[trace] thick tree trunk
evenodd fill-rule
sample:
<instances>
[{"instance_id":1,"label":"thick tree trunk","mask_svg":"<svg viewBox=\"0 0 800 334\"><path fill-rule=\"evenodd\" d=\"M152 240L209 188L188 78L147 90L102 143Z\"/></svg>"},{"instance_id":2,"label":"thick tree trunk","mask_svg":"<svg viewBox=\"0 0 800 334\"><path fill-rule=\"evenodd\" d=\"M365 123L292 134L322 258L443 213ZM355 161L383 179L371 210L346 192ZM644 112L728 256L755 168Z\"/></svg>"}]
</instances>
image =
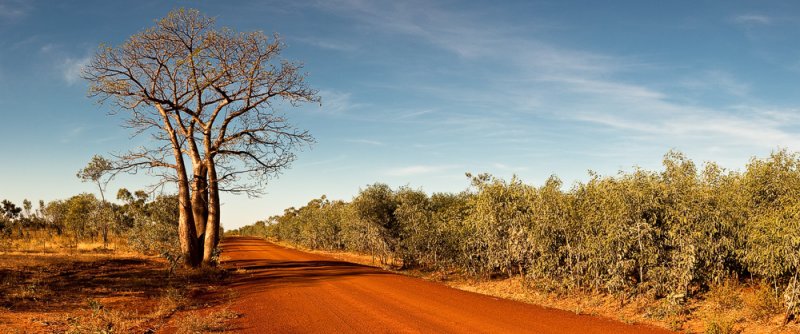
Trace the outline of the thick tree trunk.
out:
<instances>
[{"instance_id":1,"label":"thick tree trunk","mask_svg":"<svg viewBox=\"0 0 800 334\"><path fill-rule=\"evenodd\" d=\"M193 165L194 179L192 183L192 194L191 199L194 223L196 235L197 249L195 263L200 263L203 255L204 239L208 217L209 208L207 181L207 171L202 161L193 159Z\"/></svg>"},{"instance_id":2,"label":"thick tree trunk","mask_svg":"<svg viewBox=\"0 0 800 334\"><path fill-rule=\"evenodd\" d=\"M208 171L208 220L206 226L204 245L204 250L202 264L206 266L214 264L212 257L219 240L220 214L220 207L218 181L215 167L213 163L213 158L211 156Z\"/></svg>"},{"instance_id":3,"label":"thick tree trunk","mask_svg":"<svg viewBox=\"0 0 800 334\"><path fill-rule=\"evenodd\" d=\"M184 265L188 267L195 267L199 266L198 258L197 239L191 202L189 181L186 174L185 164L183 158L182 153L178 148L174 148L174 152L176 161L178 181L179 221L179 237L181 252L183 257Z\"/></svg>"}]
</instances>

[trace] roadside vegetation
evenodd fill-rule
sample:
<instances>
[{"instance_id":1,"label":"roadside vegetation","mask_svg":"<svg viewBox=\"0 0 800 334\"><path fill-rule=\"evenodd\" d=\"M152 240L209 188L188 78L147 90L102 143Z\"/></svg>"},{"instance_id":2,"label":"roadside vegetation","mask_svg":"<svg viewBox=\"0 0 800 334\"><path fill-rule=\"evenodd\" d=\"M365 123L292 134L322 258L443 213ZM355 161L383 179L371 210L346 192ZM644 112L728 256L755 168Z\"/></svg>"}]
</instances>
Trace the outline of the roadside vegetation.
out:
<instances>
[{"instance_id":1,"label":"roadside vegetation","mask_svg":"<svg viewBox=\"0 0 800 334\"><path fill-rule=\"evenodd\" d=\"M599 295L622 308L636 303L639 318L654 319L675 329L686 329L687 320L703 321L702 330L715 333L736 332L752 324L795 327L800 306L800 154L780 149L765 159L752 159L743 172L725 170L712 162L698 166L678 151L665 154L662 172L639 169L606 177L590 172L590 181L577 183L568 188L554 175L539 186L527 185L515 177L507 181L484 174L468 175L472 186L463 192L431 194L407 187L394 188L378 183L365 187L349 202L328 200L324 195L303 207L286 209L284 214L242 228L234 233L267 237L312 249L355 252L371 255L386 265L395 262L403 268L461 275L483 282L503 280L517 282L517 289L557 295Z\"/></svg>"},{"instance_id":2,"label":"roadside vegetation","mask_svg":"<svg viewBox=\"0 0 800 334\"><path fill-rule=\"evenodd\" d=\"M214 267L187 270L181 266L178 238L178 212L176 195L151 196L143 191L132 192L121 188L117 195L119 204L97 199L93 194L79 194L66 199L48 202L40 201L35 210L31 201L24 200L21 207L6 199L0 202L0 319L0 333L141 333L166 328L179 332L212 332L226 330L235 314L225 307L230 299L223 282L227 272Z\"/></svg>"},{"instance_id":3,"label":"roadside vegetation","mask_svg":"<svg viewBox=\"0 0 800 334\"><path fill-rule=\"evenodd\" d=\"M66 199L48 202L40 201L35 210L29 200L24 200L21 208L9 200L3 200L0 209L0 251L60 252L65 251L106 250L120 247L146 255L158 255L176 263L179 256L177 221L178 212L176 195L151 196L143 191L131 192L122 187L117 194L117 198L122 204L112 203L99 200L91 193L78 194Z\"/></svg>"}]
</instances>

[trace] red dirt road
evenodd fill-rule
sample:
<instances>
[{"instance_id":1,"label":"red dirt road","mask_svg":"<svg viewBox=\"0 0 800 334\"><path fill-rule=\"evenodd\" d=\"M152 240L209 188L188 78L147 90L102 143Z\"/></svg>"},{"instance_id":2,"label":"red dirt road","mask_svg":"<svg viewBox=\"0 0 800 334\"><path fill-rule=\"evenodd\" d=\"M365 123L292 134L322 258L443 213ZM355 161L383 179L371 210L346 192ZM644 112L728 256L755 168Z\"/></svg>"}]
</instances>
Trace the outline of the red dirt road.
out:
<instances>
[{"instance_id":1,"label":"red dirt road","mask_svg":"<svg viewBox=\"0 0 800 334\"><path fill-rule=\"evenodd\" d=\"M223 240L224 267L238 269L232 276L231 286L238 294L231 309L243 314L234 325L236 332L245 333L544 333L671 333L665 330L648 326L630 325L602 318L582 315L458 290L436 283L391 273L377 268L341 261L320 255L307 253L282 247L257 238L234 237Z\"/></svg>"}]
</instances>

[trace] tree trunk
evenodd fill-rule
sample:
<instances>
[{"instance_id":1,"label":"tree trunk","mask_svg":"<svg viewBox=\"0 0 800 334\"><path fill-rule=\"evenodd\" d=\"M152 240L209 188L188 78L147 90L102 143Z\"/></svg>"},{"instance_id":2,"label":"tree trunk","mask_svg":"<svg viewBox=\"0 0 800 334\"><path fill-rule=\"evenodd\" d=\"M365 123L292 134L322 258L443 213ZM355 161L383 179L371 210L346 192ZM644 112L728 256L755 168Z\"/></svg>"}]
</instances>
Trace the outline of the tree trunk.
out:
<instances>
[{"instance_id":1,"label":"tree trunk","mask_svg":"<svg viewBox=\"0 0 800 334\"><path fill-rule=\"evenodd\" d=\"M104 191L102 185L98 180L97 184L100 192L101 198L101 212L100 210L101 215L100 220L101 218L102 227L103 249L107 249L108 243L108 222L106 214L108 214L107 207L107 203L104 196Z\"/></svg>"},{"instance_id":2,"label":"tree trunk","mask_svg":"<svg viewBox=\"0 0 800 334\"><path fill-rule=\"evenodd\" d=\"M177 147L173 148L177 166L176 170L178 178L179 224L178 228L181 252L183 259L184 265L188 267L197 267L199 264L198 260L197 237L194 222L193 212L191 203L189 183L186 173L186 169L181 150Z\"/></svg>"},{"instance_id":3,"label":"tree trunk","mask_svg":"<svg viewBox=\"0 0 800 334\"><path fill-rule=\"evenodd\" d=\"M219 240L220 214L220 207L218 181L215 167L213 163L213 157L209 157L210 162L208 165L208 220L206 225L204 250L202 263L206 266L214 264L212 257Z\"/></svg>"},{"instance_id":4,"label":"tree trunk","mask_svg":"<svg viewBox=\"0 0 800 334\"><path fill-rule=\"evenodd\" d=\"M191 194L186 165L183 154L182 145L170 120L170 116L164 108L159 105L155 105L163 119L163 128L167 131L172 146L175 163L174 167L176 171L177 178L179 215L178 228L178 234L182 259L185 267L198 267L200 263L199 261L197 237L194 221L191 198ZM176 116L176 120L180 125L180 118Z\"/></svg>"},{"instance_id":5,"label":"tree trunk","mask_svg":"<svg viewBox=\"0 0 800 334\"><path fill-rule=\"evenodd\" d=\"M102 228L103 248L105 249L107 249L108 245L108 228L107 223L104 223L103 227Z\"/></svg>"},{"instance_id":6,"label":"tree trunk","mask_svg":"<svg viewBox=\"0 0 800 334\"><path fill-rule=\"evenodd\" d=\"M206 227L209 213L209 209L207 175L207 170L200 159L193 159L193 166L194 178L192 184L192 194L191 198L194 223L196 235L197 250L195 262L200 264L204 251L204 236L206 232Z\"/></svg>"}]
</instances>

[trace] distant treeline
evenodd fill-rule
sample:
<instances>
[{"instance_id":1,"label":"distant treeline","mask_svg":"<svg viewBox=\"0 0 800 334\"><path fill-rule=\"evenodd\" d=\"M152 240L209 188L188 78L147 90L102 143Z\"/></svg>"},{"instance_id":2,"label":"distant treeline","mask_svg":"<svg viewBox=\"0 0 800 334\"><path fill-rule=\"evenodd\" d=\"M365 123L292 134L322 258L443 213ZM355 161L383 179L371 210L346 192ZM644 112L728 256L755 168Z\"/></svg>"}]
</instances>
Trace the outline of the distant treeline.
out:
<instances>
[{"instance_id":1,"label":"distant treeline","mask_svg":"<svg viewBox=\"0 0 800 334\"><path fill-rule=\"evenodd\" d=\"M0 246L9 246L8 241L41 238L57 240L61 243L59 247L77 247L80 242L102 242L106 247L112 238L139 252L173 258L179 256L177 236L178 212L178 202L175 195L166 195L153 198L144 191L130 192L123 188L117 194L117 199L125 204L118 204L99 200L92 194L85 193L73 196L67 199L48 202L40 201L35 209L30 201L24 200L21 207L8 200L0 201Z\"/></svg>"},{"instance_id":2,"label":"distant treeline","mask_svg":"<svg viewBox=\"0 0 800 334\"><path fill-rule=\"evenodd\" d=\"M470 176L472 187L461 193L437 193L429 196L422 191L404 187L394 190L383 183L367 186L350 202L315 199L300 209L290 208L282 215L239 229L240 234L266 236L312 248L370 253L387 260L400 258L404 267L457 270L483 277L522 275L527 283L546 289L589 289L627 296L644 294L681 303L691 296L730 279L768 284L783 302L789 315L798 313L800 260L800 154L779 150L766 159L752 159L743 172L726 171L712 162L699 168L681 153L670 152L665 155L663 173L638 169L613 176L601 176L591 172L589 182L576 184L565 192L558 177L552 176L540 187L525 184L516 178L506 181L485 174Z\"/></svg>"}]
</instances>

